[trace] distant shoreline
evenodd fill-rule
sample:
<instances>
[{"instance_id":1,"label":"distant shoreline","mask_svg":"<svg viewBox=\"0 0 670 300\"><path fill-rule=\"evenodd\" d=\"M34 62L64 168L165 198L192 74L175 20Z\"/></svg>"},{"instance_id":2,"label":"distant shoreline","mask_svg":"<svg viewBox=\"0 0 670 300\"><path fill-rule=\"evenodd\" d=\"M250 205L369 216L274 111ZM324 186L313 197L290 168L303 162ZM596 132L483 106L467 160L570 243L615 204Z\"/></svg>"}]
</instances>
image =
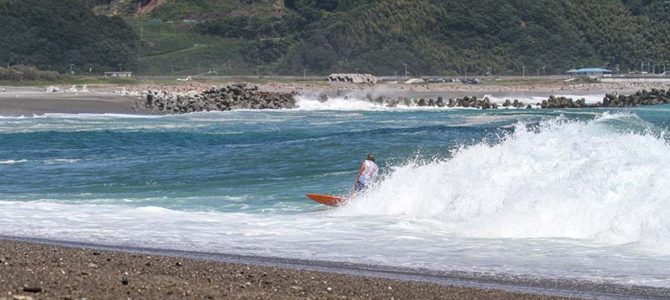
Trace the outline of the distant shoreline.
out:
<instances>
[{"instance_id":1,"label":"distant shoreline","mask_svg":"<svg viewBox=\"0 0 670 300\"><path fill-rule=\"evenodd\" d=\"M589 83L571 84L561 81L552 80L542 81L525 81L501 83L491 82L478 85L456 84L393 84L389 83L373 84L332 83L324 81L305 82L251 81L246 82L250 85L258 85L260 90L273 92L294 93L316 97L320 95L327 95L331 97L346 95L359 98L384 96L393 97L425 98L474 96L479 97L489 96L500 97L519 95L546 97L553 95L587 95L613 93L629 94L644 89L670 89L670 82ZM154 114L156 113L137 104L145 99L141 94L151 89L185 92L206 90L214 86L221 86L232 83L231 81L193 81L178 83L165 83L149 81L142 81L137 84L125 85L117 85L105 84L88 86L86 92L65 92L73 86L82 90L83 85L69 84L58 84L59 92L53 93L44 92L47 86L0 86L0 116L30 116L51 113L62 113L79 114L83 113L102 114Z\"/></svg>"},{"instance_id":2,"label":"distant shoreline","mask_svg":"<svg viewBox=\"0 0 670 300\"><path fill-rule=\"evenodd\" d=\"M83 92L67 92L47 93L43 87L5 87L6 91L0 93L0 116L5 116L9 117L41 115L49 113L78 114L154 114L149 110L138 108L134 108L134 104L142 99L140 97L117 94L111 92L111 88L107 88L103 91Z\"/></svg>"}]
</instances>

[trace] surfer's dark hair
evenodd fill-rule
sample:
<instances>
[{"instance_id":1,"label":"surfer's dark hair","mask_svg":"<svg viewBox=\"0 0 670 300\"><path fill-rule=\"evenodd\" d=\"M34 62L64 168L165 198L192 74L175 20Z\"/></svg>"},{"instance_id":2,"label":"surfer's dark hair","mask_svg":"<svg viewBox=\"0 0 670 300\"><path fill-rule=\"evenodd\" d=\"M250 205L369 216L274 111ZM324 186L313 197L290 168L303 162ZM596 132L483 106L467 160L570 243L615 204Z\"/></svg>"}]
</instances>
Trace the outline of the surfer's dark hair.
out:
<instances>
[{"instance_id":1,"label":"surfer's dark hair","mask_svg":"<svg viewBox=\"0 0 670 300\"><path fill-rule=\"evenodd\" d=\"M375 159L375 155L371 153L369 155L368 153L367 160L373 161L374 163Z\"/></svg>"}]
</instances>

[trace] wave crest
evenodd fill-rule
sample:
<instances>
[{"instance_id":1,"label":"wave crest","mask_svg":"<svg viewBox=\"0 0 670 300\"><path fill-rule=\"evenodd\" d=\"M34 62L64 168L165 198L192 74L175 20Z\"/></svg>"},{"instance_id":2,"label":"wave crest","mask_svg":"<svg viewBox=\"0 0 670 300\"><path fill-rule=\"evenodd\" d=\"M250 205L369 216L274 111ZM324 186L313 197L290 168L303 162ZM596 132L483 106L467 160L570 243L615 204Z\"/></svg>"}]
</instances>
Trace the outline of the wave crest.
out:
<instances>
[{"instance_id":1,"label":"wave crest","mask_svg":"<svg viewBox=\"0 0 670 300\"><path fill-rule=\"evenodd\" d=\"M670 167L670 147L662 135L649 130L642 132L634 129L642 121L633 114L606 114L591 121L571 121L560 117L544 121L535 127L521 122L516 124L514 132L503 138L501 142L493 144L485 142L455 150L451 159L422 163L413 162L394 168L374 190L338 210L336 214L353 215L401 215L439 220L441 230L454 234L471 237L500 238L564 238L583 239L608 244L638 243L654 251L670 252L670 191L670 178L665 173ZM622 122L631 125L624 128L616 124Z\"/></svg>"}]
</instances>

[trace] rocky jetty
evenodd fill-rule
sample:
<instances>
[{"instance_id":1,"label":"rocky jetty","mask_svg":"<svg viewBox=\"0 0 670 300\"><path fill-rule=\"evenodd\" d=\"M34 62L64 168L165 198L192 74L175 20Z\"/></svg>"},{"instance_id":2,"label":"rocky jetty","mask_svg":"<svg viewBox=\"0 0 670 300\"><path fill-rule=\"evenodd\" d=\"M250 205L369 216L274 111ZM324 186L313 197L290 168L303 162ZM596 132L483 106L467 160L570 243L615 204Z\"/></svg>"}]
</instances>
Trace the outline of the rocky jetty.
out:
<instances>
[{"instance_id":1,"label":"rocky jetty","mask_svg":"<svg viewBox=\"0 0 670 300\"><path fill-rule=\"evenodd\" d=\"M484 97L483 99L479 99L476 97L465 97L463 98L449 99L447 103L447 107L458 107L471 108L490 109L492 108L495 109L499 108L497 103L492 103L488 97Z\"/></svg>"},{"instance_id":2,"label":"rocky jetty","mask_svg":"<svg viewBox=\"0 0 670 300\"><path fill-rule=\"evenodd\" d=\"M159 113L174 114L205 111L224 111L240 109L290 109L296 107L296 102L293 94L260 91L257 86L249 87L245 84L235 84L220 88L211 88L200 93L196 92L178 92L162 90L151 90L147 92L146 100L139 105ZM579 99L551 96L547 99L536 103L525 103L521 101L508 99L501 103L492 102L488 97L480 98L476 97L448 98L441 97L433 98L392 98L384 96L374 97L367 95L366 99L381 106L392 107L404 106L411 107L438 107L461 108L492 109L521 108L530 109L535 108L556 109L609 107L629 107L670 103L670 90L656 89L642 90L630 95L607 94L602 102L588 103L583 98ZM324 93L314 96L321 102L329 102L329 96ZM348 95L343 97L348 100Z\"/></svg>"},{"instance_id":3,"label":"rocky jetty","mask_svg":"<svg viewBox=\"0 0 670 300\"><path fill-rule=\"evenodd\" d=\"M514 99L513 102L509 99L506 99L504 103L503 102L502 107L507 108L512 107L516 108L520 108L524 106L524 103L519 101L518 99Z\"/></svg>"},{"instance_id":4,"label":"rocky jetty","mask_svg":"<svg viewBox=\"0 0 670 300\"><path fill-rule=\"evenodd\" d=\"M547 108L551 109L556 108L576 108L597 107L601 105L597 104L587 104L585 99L579 99L575 101L571 98L550 96L548 100L543 100L540 104L540 108Z\"/></svg>"},{"instance_id":5,"label":"rocky jetty","mask_svg":"<svg viewBox=\"0 0 670 300\"><path fill-rule=\"evenodd\" d=\"M378 82L377 78L371 74L361 74L353 73L343 74L333 73L335 74L330 74L327 78L328 81L335 82L339 82L362 83L369 83L373 84Z\"/></svg>"},{"instance_id":6,"label":"rocky jetty","mask_svg":"<svg viewBox=\"0 0 670 300\"><path fill-rule=\"evenodd\" d=\"M651 91L643 90L637 92L631 95L627 95L607 94L602 103L602 107L629 107L634 106L655 105L667 103L670 103L670 90L652 89Z\"/></svg>"},{"instance_id":7,"label":"rocky jetty","mask_svg":"<svg viewBox=\"0 0 670 300\"><path fill-rule=\"evenodd\" d=\"M579 99L575 101L570 98L552 96L548 99L543 101L540 106L543 108L578 108L601 107L630 107L662 104L666 103L670 103L670 90L654 89L650 91L642 90L630 95L607 94L601 102L587 104L584 99Z\"/></svg>"},{"instance_id":8,"label":"rocky jetty","mask_svg":"<svg viewBox=\"0 0 670 300\"><path fill-rule=\"evenodd\" d=\"M146 100L143 104L145 107L157 112L169 114L175 114L206 111L226 111L240 109L286 109L295 108L295 100L293 94L268 92L260 91L257 86L249 87L245 84L233 84L222 88L211 88L200 93L195 92L183 93L178 93L161 90L152 90L147 92Z\"/></svg>"},{"instance_id":9,"label":"rocky jetty","mask_svg":"<svg viewBox=\"0 0 670 300\"><path fill-rule=\"evenodd\" d=\"M367 100L389 107L395 107L402 105L412 107L435 107L466 108L493 109L499 108L499 104L493 102L487 97L482 98L474 97L452 98L446 99L442 97L438 97L435 99L427 98L402 98L394 99L381 96L374 99L368 95ZM519 101L515 99L516 103Z\"/></svg>"},{"instance_id":10,"label":"rocky jetty","mask_svg":"<svg viewBox=\"0 0 670 300\"><path fill-rule=\"evenodd\" d=\"M629 107L670 103L670 90L656 89L650 91L642 90L630 95L607 94L604 98L602 102L591 103L587 103L585 98L575 99L559 96L551 96L547 99L537 103L526 103L522 102L517 99L513 100L507 99L501 104L491 102L489 98L465 97L445 100L442 96L435 99L413 98L402 98L394 99L381 96L373 99L369 94L366 100L390 107L396 107L400 105L411 107L440 107L463 108L494 109L503 108L523 108L530 109L535 107L546 109L579 108L614 107ZM327 101L327 95L326 97L320 101Z\"/></svg>"}]
</instances>

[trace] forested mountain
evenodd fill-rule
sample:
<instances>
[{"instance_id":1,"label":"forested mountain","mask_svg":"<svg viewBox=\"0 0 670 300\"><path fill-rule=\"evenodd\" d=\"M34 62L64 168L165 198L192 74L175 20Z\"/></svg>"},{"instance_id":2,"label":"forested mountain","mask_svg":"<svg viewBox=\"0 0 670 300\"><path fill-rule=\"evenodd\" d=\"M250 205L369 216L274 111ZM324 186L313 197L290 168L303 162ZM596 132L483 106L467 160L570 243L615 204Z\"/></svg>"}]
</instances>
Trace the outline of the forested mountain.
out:
<instances>
[{"instance_id":1,"label":"forested mountain","mask_svg":"<svg viewBox=\"0 0 670 300\"><path fill-rule=\"evenodd\" d=\"M108 54L94 62L66 62L76 64L95 63L99 65L132 64L133 57L139 57L138 71L153 74L179 73L258 74L322 74L330 72L367 72L390 75L404 73L406 67L411 74L520 74L524 68L529 73L561 73L573 67L600 66L627 71L639 68L641 63L670 64L670 0L618 0L596 1L570 0L235 0L69 0L63 1L17 0L0 0L0 25L19 21L3 21L7 16L27 15L33 21L47 16L73 14L77 16L54 18L58 21L27 23L28 33L15 29L15 39L23 44L0 37L0 43L13 44L12 53L22 53L40 65L64 65L53 61L71 57L74 50L95 57L89 50L106 51L128 57L126 62L110 62ZM61 41L58 49L67 48L57 57L42 54L34 45L44 41ZM67 21L76 24L73 28L86 31L88 38L60 39L63 35L57 28L68 28ZM121 16L135 30L133 36L116 16ZM87 7L92 8L98 16L80 11ZM0 60L8 55L0 48ZM142 42L134 48L138 36ZM102 25L106 30L92 30ZM104 45L103 39L113 41ZM84 20L89 26L80 26Z\"/></svg>"},{"instance_id":2,"label":"forested mountain","mask_svg":"<svg viewBox=\"0 0 670 300\"><path fill-rule=\"evenodd\" d=\"M0 0L0 65L32 65L45 69L67 72L72 65L73 71L82 72L92 71L97 73L108 70L122 68L134 68L136 61L136 46L138 38L132 29L121 18L95 15L81 0Z\"/></svg>"}]
</instances>

